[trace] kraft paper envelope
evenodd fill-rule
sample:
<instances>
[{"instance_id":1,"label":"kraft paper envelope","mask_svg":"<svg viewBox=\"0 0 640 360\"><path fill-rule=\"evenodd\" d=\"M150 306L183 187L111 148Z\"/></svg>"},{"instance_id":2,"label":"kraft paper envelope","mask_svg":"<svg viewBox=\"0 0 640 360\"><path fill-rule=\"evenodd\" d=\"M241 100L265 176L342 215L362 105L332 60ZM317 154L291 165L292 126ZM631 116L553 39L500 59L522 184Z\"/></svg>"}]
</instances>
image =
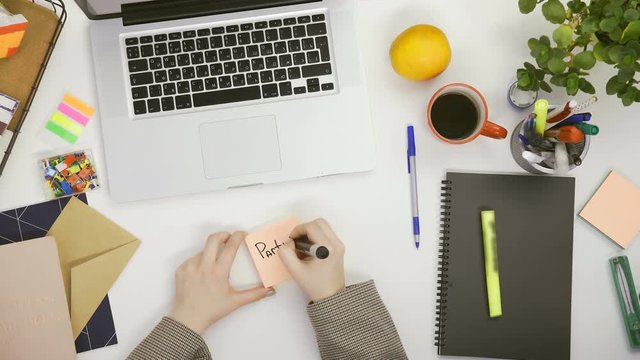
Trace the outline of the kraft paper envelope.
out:
<instances>
[{"instance_id":1,"label":"kraft paper envelope","mask_svg":"<svg viewBox=\"0 0 640 360\"><path fill-rule=\"evenodd\" d=\"M268 225L263 228L248 235L245 240L249 251L263 283L263 286L270 287L290 279L291 276L280 259L277 252L284 244L290 240L289 237L292 231L299 223L295 218L291 217L280 222Z\"/></svg>"},{"instance_id":2,"label":"kraft paper envelope","mask_svg":"<svg viewBox=\"0 0 640 360\"><path fill-rule=\"evenodd\" d=\"M68 204L49 231L48 235L55 237L58 246L60 261L66 293L69 304L73 334L77 337L128 263L140 244L138 239L84 203L72 197Z\"/></svg>"},{"instance_id":3,"label":"kraft paper envelope","mask_svg":"<svg viewBox=\"0 0 640 360\"><path fill-rule=\"evenodd\" d=\"M43 359L70 360L76 359L74 341L59 263L55 240L49 237L17 242L0 247L0 319L0 359L22 360Z\"/></svg>"}]
</instances>

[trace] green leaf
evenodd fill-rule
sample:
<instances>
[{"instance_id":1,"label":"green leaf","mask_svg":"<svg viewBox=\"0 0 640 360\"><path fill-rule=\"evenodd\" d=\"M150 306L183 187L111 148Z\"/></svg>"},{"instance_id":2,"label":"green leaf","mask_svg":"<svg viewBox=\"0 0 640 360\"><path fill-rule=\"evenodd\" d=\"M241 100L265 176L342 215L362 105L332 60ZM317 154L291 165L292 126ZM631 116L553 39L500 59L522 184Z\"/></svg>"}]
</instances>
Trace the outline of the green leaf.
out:
<instances>
[{"instance_id":1,"label":"green leaf","mask_svg":"<svg viewBox=\"0 0 640 360\"><path fill-rule=\"evenodd\" d=\"M559 87L564 87L566 86L567 76L563 74L559 74L551 77L550 82L554 85L558 86Z\"/></svg>"},{"instance_id":2,"label":"green leaf","mask_svg":"<svg viewBox=\"0 0 640 360\"><path fill-rule=\"evenodd\" d=\"M539 40L535 38L530 38L527 43L530 50L532 50L539 49L541 45Z\"/></svg>"},{"instance_id":3,"label":"green leaf","mask_svg":"<svg viewBox=\"0 0 640 360\"><path fill-rule=\"evenodd\" d=\"M583 32L588 33L594 33L598 31L599 31L599 18L591 16L583 20L581 24L581 28Z\"/></svg>"},{"instance_id":4,"label":"green leaf","mask_svg":"<svg viewBox=\"0 0 640 360\"><path fill-rule=\"evenodd\" d=\"M543 48L540 52L536 59L537 64L542 68L546 67L548 62L551 57L547 48Z\"/></svg>"},{"instance_id":5,"label":"green leaf","mask_svg":"<svg viewBox=\"0 0 640 360\"><path fill-rule=\"evenodd\" d=\"M525 61L524 66L527 71L532 71L532 72L536 71L536 69L534 65L528 62L526 62Z\"/></svg>"},{"instance_id":6,"label":"green leaf","mask_svg":"<svg viewBox=\"0 0 640 360\"><path fill-rule=\"evenodd\" d=\"M573 29L568 25L560 25L553 33L553 39L559 47L563 48L567 48L573 41Z\"/></svg>"},{"instance_id":7,"label":"green leaf","mask_svg":"<svg viewBox=\"0 0 640 360\"><path fill-rule=\"evenodd\" d=\"M540 81L539 84L540 89L548 93L550 93L552 92L552 88L551 87L548 83L544 81Z\"/></svg>"},{"instance_id":8,"label":"green leaf","mask_svg":"<svg viewBox=\"0 0 640 360\"><path fill-rule=\"evenodd\" d=\"M623 94L622 98L622 102L624 106L628 106L632 105L635 100L638 90L632 87L631 87Z\"/></svg>"},{"instance_id":9,"label":"green leaf","mask_svg":"<svg viewBox=\"0 0 640 360\"><path fill-rule=\"evenodd\" d=\"M627 54L623 57L622 64L625 65L631 65L635 62L637 57L633 54L631 52L627 52Z\"/></svg>"},{"instance_id":10,"label":"green leaf","mask_svg":"<svg viewBox=\"0 0 640 360\"><path fill-rule=\"evenodd\" d=\"M582 1L580 0L570 0L569 2L568 0L567 7L574 13L578 13L585 9L587 5Z\"/></svg>"},{"instance_id":11,"label":"green leaf","mask_svg":"<svg viewBox=\"0 0 640 360\"><path fill-rule=\"evenodd\" d=\"M599 61L603 61L607 58L608 54L607 53L608 49L607 48L602 42L598 42L594 47L593 53L595 58Z\"/></svg>"},{"instance_id":12,"label":"green leaf","mask_svg":"<svg viewBox=\"0 0 640 360\"><path fill-rule=\"evenodd\" d=\"M576 95L579 89L579 81L580 79L577 74L573 73L572 73L568 75L566 85L566 90L568 95L572 96Z\"/></svg>"},{"instance_id":13,"label":"green leaf","mask_svg":"<svg viewBox=\"0 0 640 360\"><path fill-rule=\"evenodd\" d=\"M595 92L596 92L594 87L590 82L583 78L582 77L579 81L579 89L584 92L588 94L595 94Z\"/></svg>"},{"instance_id":14,"label":"green leaf","mask_svg":"<svg viewBox=\"0 0 640 360\"><path fill-rule=\"evenodd\" d=\"M583 34L574 39L574 43L575 47L584 47L590 44L592 40L591 34Z\"/></svg>"},{"instance_id":15,"label":"green leaf","mask_svg":"<svg viewBox=\"0 0 640 360\"><path fill-rule=\"evenodd\" d=\"M631 22L640 18L640 12L637 10L633 8L628 8L624 13L624 19L629 22Z\"/></svg>"},{"instance_id":16,"label":"green leaf","mask_svg":"<svg viewBox=\"0 0 640 360\"><path fill-rule=\"evenodd\" d=\"M537 0L519 0L518 3L519 9L521 13L526 14L531 13L535 8L537 4Z\"/></svg>"},{"instance_id":17,"label":"green leaf","mask_svg":"<svg viewBox=\"0 0 640 360\"><path fill-rule=\"evenodd\" d=\"M618 81L622 83L626 83L633 79L635 75L635 70L631 67L622 67L618 72Z\"/></svg>"},{"instance_id":18,"label":"green leaf","mask_svg":"<svg viewBox=\"0 0 640 360\"><path fill-rule=\"evenodd\" d=\"M559 74L564 72L567 66L567 65L563 60L556 57L554 57L549 60L548 64L548 68L551 73L555 74Z\"/></svg>"},{"instance_id":19,"label":"green leaf","mask_svg":"<svg viewBox=\"0 0 640 360\"><path fill-rule=\"evenodd\" d=\"M608 54L609 58L615 63L621 63L623 60L625 53L625 49L623 46L619 45L615 45L609 49Z\"/></svg>"},{"instance_id":20,"label":"green leaf","mask_svg":"<svg viewBox=\"0 0 640 360\"><path fill-rule=\"evenodd\" d=\"M634 20L636 21L631 21L627 26L623 32L620 41L621 43L625 43L633 39L638 39L640 36L640 20Z\"/></svg>"},{"instance_id":21,"label":"green leaf","mask_svg":"<svg viewBox=\"0 0 640 360\"><path fill-rule=\"evenodd\" d=\"M525 74L518 78L518 86L520 89L524 89L528 88L531 84L531 80L527 72Z\"/></svg>"},{"instance_id":22,"label":"green leaf","mask_svg":"<svg viewBox=\"0 0 640 360\"><path fill-rule=\"evenodd\" d=\"M583 51L575 56L574 59L574 65L581 69L588 70L592 69L595 66L596 60L595 56L594 56L592 51Z\"/></svg>"},{"instance_id":23,"label":"green leaf","mask_svg":"<svg viewBox=\"0 0 640 360\"><path fill-rule=\"evenodd\" d=\"M542 7L542 11L545 18L552 23L557 24L561 24L565 22L566 16L566 11L564 5L558 0L548 0Z\"/></svg>"},{"instance_id":24,"label":"green leaf","mask_svg":"<svg viewBox=\"0 0 640 360\"><path fill-rule=\"evenodd\" d=\"M613 95L617 93L624 85L619 82L618 80L618 76L616 75L609 79L606 85L606 93L609 95Z\"/></svg>"},{"instance_id":25,"label":"green leaf","mask_svg":"<svg viewBox=\"0 0 640 360\"><path fill-rule=\"evenodd\" d=\"M535 78L540 81L544 80L546 73L545 71L541 69L536 69L534 73L535 73Z\"/></svg>"},{"instance_id":26,"label":"green leaf","mask_svg":"<svg viewBox=\"0 0 640 360\"><path fill-rule=\"evenodd\" d=\"M600 21L599 26L600 29L605 32L611 32L618 26L619 22L618 18L613 17L609 17Z\"/></svg>"},{"instance_id":27,"label":"green leaf","mask_svg":"<svg viewBox=\"0 0 640 360\"><path fill-rule=\"evenodd\" d=\"M627 42L625 47L631 52L633 52L636 58L640 55L640 42L636 40L629 40L631 41Z\"/></svg>"},{"instance_id":28,"label":"green leaf","mask_svg":"<svg viewBox=\"0 0 640 360\"><path fill-rule=\"evenodd\" d=\"M619 42L622 36L623 30L622 32L622 28L618 26L616 26L616 28L610 32L608 33L608 37L614 42Z\"/></svg>"},{"instance_id":29,"label":"green leaf","mask_svg":"<svg viewBox=\"0 0 640 360\"><path fill-rule=\"evenodd\" d=\"M539 42L544 45L548 47L552 46L551 45L550 38L548 36L544 35L539 38Z\"/></svg>"}]
</instances>

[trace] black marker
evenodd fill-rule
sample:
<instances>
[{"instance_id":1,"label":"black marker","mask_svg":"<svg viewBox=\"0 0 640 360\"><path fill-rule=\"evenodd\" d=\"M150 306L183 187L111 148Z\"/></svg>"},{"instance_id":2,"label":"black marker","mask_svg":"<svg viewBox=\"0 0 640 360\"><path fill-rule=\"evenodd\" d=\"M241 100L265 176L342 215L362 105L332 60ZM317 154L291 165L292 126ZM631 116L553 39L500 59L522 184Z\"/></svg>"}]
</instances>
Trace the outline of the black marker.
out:
<instances>
[{"instance_id":1,"label":"black marker","mask_svg":"<svg viewBox=\"0 0 640 360\"><path fill-rule=\"evenodd\" d=\"M295 245L296 251L304 254L307 256L314 257L321 260L329 257L329 251L327 247L320 245L311 243L306 236L297 239L293 239Z\"/></svg>"}]
</instances>

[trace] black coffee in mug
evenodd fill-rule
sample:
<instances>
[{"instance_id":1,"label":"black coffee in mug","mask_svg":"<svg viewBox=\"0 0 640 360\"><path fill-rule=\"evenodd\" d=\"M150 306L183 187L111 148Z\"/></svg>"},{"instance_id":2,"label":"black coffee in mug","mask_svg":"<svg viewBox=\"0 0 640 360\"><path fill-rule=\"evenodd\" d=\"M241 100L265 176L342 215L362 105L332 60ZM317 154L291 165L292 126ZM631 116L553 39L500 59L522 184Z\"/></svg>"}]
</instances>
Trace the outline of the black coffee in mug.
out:
<instances>
[{"instance_id":1,"label":"black coffee in mug","mask_svg":"<svg viewBox=\"0 0 640 360\"><path fill-rule=\"evenodd\" d=\"M476 103L471 99L465 95L457 93L447 93L437 98L433 104L431 110L431 121L435 130L443 137L450 140L461 140L469 137L476 132L481 121Z\"/></svg>"}]
</instances>

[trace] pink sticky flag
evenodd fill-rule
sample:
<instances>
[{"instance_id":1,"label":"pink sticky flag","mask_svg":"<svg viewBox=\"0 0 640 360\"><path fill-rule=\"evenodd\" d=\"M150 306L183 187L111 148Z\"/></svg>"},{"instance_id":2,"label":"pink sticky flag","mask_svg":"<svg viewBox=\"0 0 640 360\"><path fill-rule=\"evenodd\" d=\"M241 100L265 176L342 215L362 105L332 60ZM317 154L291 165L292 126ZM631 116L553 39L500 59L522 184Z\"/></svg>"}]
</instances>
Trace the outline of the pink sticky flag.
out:
<instances>
[{"instance_id":1,"label":"pink sticky flag","mask_svg":"<svg viewBox=\"0 0 640 360\"><path fill-rule=\"evenodd\" d=\"M58 111L59 111L83 126L86 126L89 121L89 118L66 104L67 103L60 103L58 107Z\"/></svg>"},{"instance_id":2,"label":"pink sticky flag","mask_svg":"<svg viewBox=\"0 0 640 360\"><path fill-rule=\"evenodd\" d=\"M249 251L263 283L263 286L270 287L290 279L291 277L281 260L278 254L278 250L286 243L290 241L289 236L293 230L299 223L296 218L291 217L282 221L268 225L263 228L248 235L245 240Z\"/></svg>"}]
</instances>

